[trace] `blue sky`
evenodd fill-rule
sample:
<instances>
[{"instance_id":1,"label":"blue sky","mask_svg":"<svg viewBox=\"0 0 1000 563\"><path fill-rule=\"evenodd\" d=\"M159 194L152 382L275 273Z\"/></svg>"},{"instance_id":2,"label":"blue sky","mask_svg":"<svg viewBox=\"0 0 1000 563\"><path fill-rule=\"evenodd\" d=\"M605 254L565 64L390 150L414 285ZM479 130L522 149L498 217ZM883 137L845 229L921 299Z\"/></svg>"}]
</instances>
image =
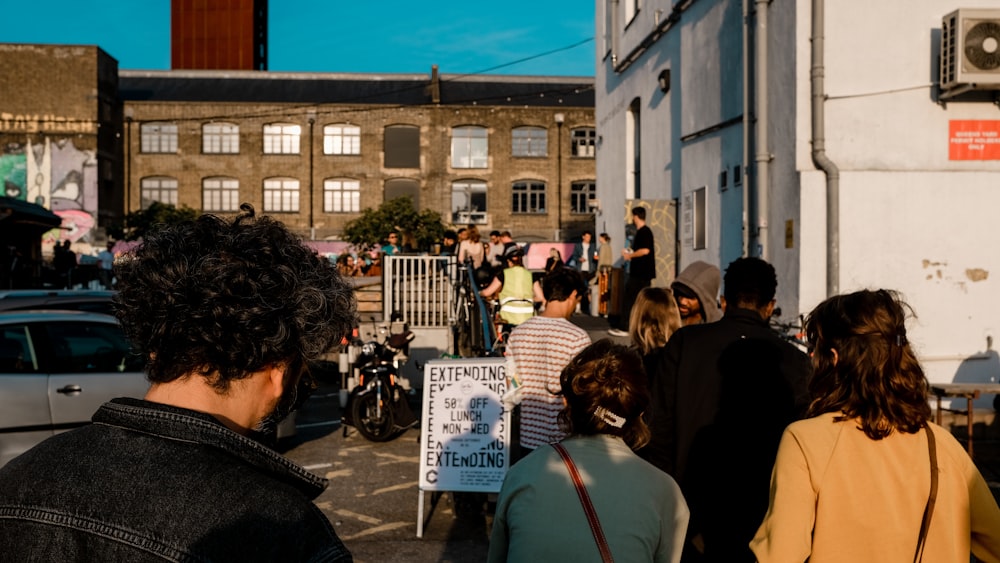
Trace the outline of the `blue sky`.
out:
<instances>
[{"instance_id":1,"label":"blue sky","mask_svg":"<svg viewBox=\"0 0 1000 563\"><path fill-rule=\"evenodd\" d=\"M442 0L427 2L408 0L270 0L269 5L269 71L397 73L429 73L432 63L446 74L475 73L503 65L489 74L593 76L595 63L594 0L507 0L502 3L472 0ZM170 68L170 0L47 0L5 2L0 42L21 43L96 44L118 60L120 68L150 70Z\"/></svg>"}]
</instances>

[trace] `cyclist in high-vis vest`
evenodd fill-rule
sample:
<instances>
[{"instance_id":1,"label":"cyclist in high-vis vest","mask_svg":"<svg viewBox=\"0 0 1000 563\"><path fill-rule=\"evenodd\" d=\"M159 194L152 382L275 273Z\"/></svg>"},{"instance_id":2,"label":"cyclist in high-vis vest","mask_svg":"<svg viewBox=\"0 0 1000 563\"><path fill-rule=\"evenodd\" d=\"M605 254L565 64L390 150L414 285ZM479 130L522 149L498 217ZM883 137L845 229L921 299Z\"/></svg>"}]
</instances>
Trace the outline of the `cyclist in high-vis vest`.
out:
<instances>
[{"instance_id":1,"label":"cyclist in high-vis vest","mask_svg":"<svg viewBox=\"0 0 1000 563\"><path fill-rule=\"evenodd\" d=\"M508 243L504 250L503 257L506 267L497 273L493 280L486 288L481 291L481 296L488 297L496 295L500 305L499 314L507 328L519 325L534 315L535 290L531 272L523 266L523 252L515 243Z\"/></svg>"}]
</instances>

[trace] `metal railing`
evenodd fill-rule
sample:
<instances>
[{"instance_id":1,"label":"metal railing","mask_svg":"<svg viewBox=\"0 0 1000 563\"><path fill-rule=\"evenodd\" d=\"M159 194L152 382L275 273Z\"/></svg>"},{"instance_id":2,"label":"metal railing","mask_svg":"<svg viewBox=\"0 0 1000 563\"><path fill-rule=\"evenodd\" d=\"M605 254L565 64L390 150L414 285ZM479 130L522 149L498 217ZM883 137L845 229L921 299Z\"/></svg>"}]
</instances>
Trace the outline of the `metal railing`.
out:
<instances>
[{"instance_id":1,"label":"metal railing","mask_svg":"<svg viewBox=\"0 0 1000 563\"><path fill-rule=\"evenodd\" d=\"M411 328L422 327L450 327L454 321L456 308L456 285L460 275L456 259L452 256L386 256L384 260L383 291L383 318L397 320L407 323Z\"/></svg>"}]
</instances>

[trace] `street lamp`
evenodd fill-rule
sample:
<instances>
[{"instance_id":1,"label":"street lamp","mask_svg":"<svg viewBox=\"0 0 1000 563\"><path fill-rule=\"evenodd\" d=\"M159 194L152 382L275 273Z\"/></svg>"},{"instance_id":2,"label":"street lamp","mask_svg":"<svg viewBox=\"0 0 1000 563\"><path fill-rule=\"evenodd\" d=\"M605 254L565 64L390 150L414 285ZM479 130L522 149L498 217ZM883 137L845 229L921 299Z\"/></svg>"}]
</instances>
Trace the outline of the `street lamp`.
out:
<instances>
[{"instance_id":1,"label":"street lamp","mask_svg":"<svg viewBox=\"0 0 1000 563\"><path fill-rule=\"evenodd\" d=\"M557 223L555 231L555 241L562 241L561 229L562 225L562 156L561 133L563 124L566 116L562 113L555 113L554 117L557 127L557 142L556 146L557 154L557 195L555 204L557 211Z\"/></svg>"}]
</instances>

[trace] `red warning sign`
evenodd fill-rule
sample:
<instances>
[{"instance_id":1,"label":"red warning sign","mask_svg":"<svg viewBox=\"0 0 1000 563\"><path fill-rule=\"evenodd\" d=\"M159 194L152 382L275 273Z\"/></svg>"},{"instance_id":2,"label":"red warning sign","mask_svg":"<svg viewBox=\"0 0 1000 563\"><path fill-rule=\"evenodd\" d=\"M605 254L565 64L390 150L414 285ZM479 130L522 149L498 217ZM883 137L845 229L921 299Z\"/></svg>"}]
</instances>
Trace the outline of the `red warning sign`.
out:
<instances>
[{"instance_id":1,"label":"red warning sign","mask_svg":"<svg viewBox=\"0 0 1000 563\"><path fill-rule=\"evenodd\" d=\"M1000 120L951 120L949 130L949 160L1000 160Z\"/></svg>"}]
</instances>

